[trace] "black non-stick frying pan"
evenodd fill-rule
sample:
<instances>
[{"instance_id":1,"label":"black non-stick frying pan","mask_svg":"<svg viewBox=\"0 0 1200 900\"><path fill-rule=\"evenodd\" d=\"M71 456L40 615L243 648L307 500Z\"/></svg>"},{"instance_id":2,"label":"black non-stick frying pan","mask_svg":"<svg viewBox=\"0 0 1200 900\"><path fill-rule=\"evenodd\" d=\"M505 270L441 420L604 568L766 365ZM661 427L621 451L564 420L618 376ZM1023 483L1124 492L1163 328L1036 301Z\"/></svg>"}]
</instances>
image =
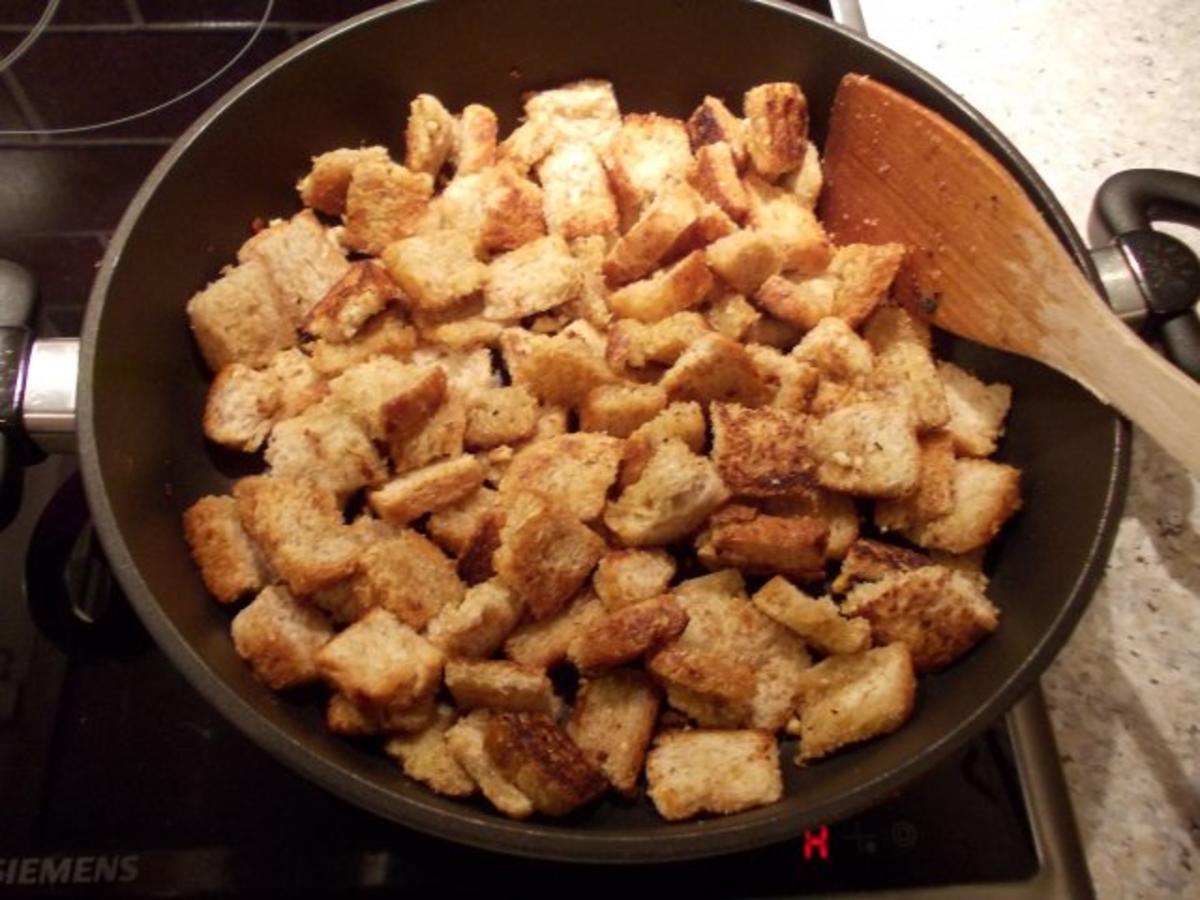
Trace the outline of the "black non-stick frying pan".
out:
<instances>
[{"instance_id":1,"label":"black non-stick frying pan","mask_svg":"<svg viewBox=\"0 0 1200 900\"><path fill-rule=\"evenodd\" d=\"M347 800L415 829L496 850L561 859L604 861L661 860L719 854L794 836L804 826L846 816L911 781L994 720L1028 689L1069 635L1101 574L1116 526L1127 475L1129 430L1115 414L1065 378L1035 363L950 340L945 353L985 379L1012 383L1016 401L1000 456L1023 469L1026 505L991 552L992 595L1004 612L1001 629L948 671L922 679L913 720L898 733L839 754L803 770L785 762L786 798L774 806L715 820L668 825L646 803L607 801L565 821L510 822L484 806L438 797L404 778L383 754L329 734L314 699L274 694L254 679L228 639L230 612L211 600L197 576L181 534L180 513L201 494L225 492L247 466L205 444L200 423L208 376L187 328L183 305L234 256L255 217L287 216L298 207L293 185L313 154L336 147L381 142L400 152L406 104L418 92L433 92L451 108L486 102L512 127L522 92L587 76L612 79L623 108L686 116L705 93L735 99L757 82L795 79L806 89L818 142L837 82L847 71L872 75L929 106L976 138L1010 169L1083 268L1088 254L1044 184L1005 139L942 84L882 47L790 6L745 0L447 0L394 4L337 26L270 63L223 98L168 151L135 199L111 243L91 296L82 341L79 383L79 452L93 519L122 586L157 641L192 683L233 722L275 757Z\"/></svg>"}]
</instances>

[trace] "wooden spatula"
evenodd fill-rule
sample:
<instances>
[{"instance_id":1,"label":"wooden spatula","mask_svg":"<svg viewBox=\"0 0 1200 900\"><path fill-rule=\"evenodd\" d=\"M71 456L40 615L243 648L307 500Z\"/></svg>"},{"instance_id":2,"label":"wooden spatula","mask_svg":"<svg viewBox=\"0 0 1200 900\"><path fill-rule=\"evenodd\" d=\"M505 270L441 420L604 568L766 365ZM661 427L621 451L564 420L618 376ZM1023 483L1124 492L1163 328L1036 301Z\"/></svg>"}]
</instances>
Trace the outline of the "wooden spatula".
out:
<instances>
[{"instance_id":1,"label":"wooden spatula","mask_svg":"<svg viewBox=\"0 0 1200 900\"><path fill-rule=\"evenodd\" d=\"M846 75L836 94L825 151L826 188L822 198L822 218L836 243L900 241L912 248L897 280L896 291L904 303L950 333L1033 358L1066 373L1137 424L1194 473L1200 473L1200 387L1160 357L1109 311L1012 176L984 149L955 126L913 100L863 75Z\"/></svg>"}]
</instances>

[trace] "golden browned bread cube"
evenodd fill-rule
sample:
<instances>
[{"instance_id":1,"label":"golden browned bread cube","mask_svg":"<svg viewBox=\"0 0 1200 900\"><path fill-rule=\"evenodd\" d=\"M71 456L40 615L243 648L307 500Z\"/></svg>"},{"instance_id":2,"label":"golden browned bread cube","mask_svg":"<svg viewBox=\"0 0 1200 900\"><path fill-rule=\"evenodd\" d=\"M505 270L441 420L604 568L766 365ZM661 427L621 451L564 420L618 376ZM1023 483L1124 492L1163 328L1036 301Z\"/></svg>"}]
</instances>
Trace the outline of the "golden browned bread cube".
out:
<instances>
[{"instance_id":1,"label":"golden browned bread cube","mask_svg":"<svg viewBox=\"0 0 1200 900\"><path fill-rule=\"evenodd\" d=\"M251 367L265 365L276 351L293 346L297 338L295 326L266 269L261 263L254 261L225 269L222 276L194 295L187 303L189 323L202 353L211 370L218 372L227 365L239 362Z\"/></svg>"},{"instance_id":2,"label":"golden browned bread cube","mask_svg":"<svg viewBox=\"0 0 1200 900\"><path fill-rule=\"evenodd\" d=\"M807 147L808 118L807 101L798 84L788 82L759 84L745 93L743 102L746 119L747 149L754 168L765 177L772 178L801 167Z\"/></svg>"},{"instance_id":3,"label":"golden browned bread cube","mask_svg":"<svg viewBox=\"0 0 1200 900\"><path fill-rule=\"evenodd\" d=\"M545 619L528 621L517 628L504 643L504 653L508 658L529 666L547 668L566 660L569 646L585 626L604 614L605 608L589 589L578 593L561 612Z\"/></svg>"},{"instance_id":4,"label":"golden browned bread cube","mask_svg":"<svg viewBox=\"0 0 1200 900\"><path fill-rule=\"evenodd\" d=\"M317 653L333 636L332 628L320 612L299 602L282 586L271 586L262 590L257 597L234 617L231 626L233 642L238 655L249 662L256 676L273 689L279 690L304 684L317 679Z\"/></svg>"},{"instance_id":5,"label":"golden browned bread cube","mask_svg":"<svg viewBox=\"0 0 1200 900\"><path fill-rule=\"evenodd\" d=\"M352 417L338 412L326 412L316 407L300 415L277 423L272 430L264 456L272 476L278 477L310 480L344 499L360 488L379 484L386 476L386 468L369 436Z\"/></svg>"},{"instance_id":6,"label":"golden browned bread cube","mask_svg":"<svg viewBox=\"0 0 1200 900\"><path fill-rule=\"evenodd\" d=\"M407 414L420 407L405 407L406 415L398 415L396 406L391 407L390 421L391 433L388 437L388 450L396 473L407 473L439 460L453 462L464 450L467 421L467 401L463 399L463 392L459 391L438 406L423 422ZM400 422L417 425L418 430L414 432L398 427ZM452 390L448 383L447 392Z\"/></svg>"},{"instance_id":7,"label":"golden browned bread cube","mask_svg":"<svg viewBox=\"0 0 1200 900\"><path fill-rule=\"evenodd\" d=\"M319 672L333 687L353 699L378 704L406 705L432 694L440 683L444 660L442 652L385 609L376 608L329 640L318 652L316 661Z\"/></svg>"},{"instance_id":8,"label":"golden browned bread cube","mask_svg":"<svg viewBox=\"0 0 1200 900\"><path fill-rule=\"evenodd\" d=\"M305 346L313 369L322 376L333 377L350 367L364 362L375 356L407 357L417 345L417 331L406 322L397 308L391 308L375 316L362 327L351 343L337 344L320 339L311 342Z\"/></svg>"},{"instance_id":9,"label":"golden browned bread cube","mask_svg":"<svg viewBox=\"0 0 1200 900\"><path fill-rule=\"evenodd\" d=\"M586 432L577 432L536 441L519 450L502 478L499 489L502 501L523 490L536 490L550 497L580 521L590 521L599 517L604 508L608 489L615 482L622 451L622 441L608 435Z\"/></svg>"},{"instance_id":10,"label":"golden browned bread cube","mask_svg":"<svg viewBox=\"0 0 1200 900\"><path fill-rule=\"evenodd\" d=\"M342 343L352 340L367 321L380 312L392 301L399 297L399 289L376 260L370 259L351 263L349 269L332 285L321 299L308 313L303 325L305 332L334 343Z\"/></svg>"},{"instance_id":11,"label":"golden browned bread cube","mask_svg":"<svg viewBox=\"0 0 1200 900\"><path fill-rule=\"evenodd\" d=\"M1003 434L1003 424L1011 403L1012 388L999 382L988 386L952 363L941 361L937 363L937 371L942 381L949 406L949 420L946 426L953 438L956 450L962 455L984 457L994 452L998 438Z\"/></svg>"},{"instance_id":12,"label":"golden browned bread cube","mask_svg":"<svg viewBox=\"0 0 1200 900\"><path fill-rule=\"evenodd\" d=\"M646 763L649 796L659 813L668 820L683 820L702 813L729 814L772 803L782 798L783 786L776 741L773 735L764 731L737 731L700 730L664 732L656 738Z\"/></svg>"},{"instance_id":13,"label":"golden browned bread cube","mask_svg":"<svg viewBox=\"0 0 1200 900\"><path fill-rule=\"evenodd\" d=\"M256 548L242 527L234 498L226 496L204 496L185 511L183 518L185 537L206 587L220 602L230 603L249 593L260 590L268 581L268 574Z\"/></svg>"},{"instance_id":14,"label":"golden browned bread cube","mask_svg":"<svg viewBox=\"0 0 1200 900\"><path fill-rule=\"evenodd\" d=\"M447 397L447 380L444 372L437 367L412 365L387 355L379 355L347 368L329 382L330 397L336 408L355 417L373 440L383 441L394 435L408 436L420 429Z\"/></svg>"},{"instance_id":15,"label":"golden browned bread cube","mask_svg":"<svg viewBox=\"0 0 1200 900\"><path fill-rule=\"evenodd\" d=\"M881 245L853 244L838 248L829 266L829 274L837 279L838 285L832 312L853 328L858 328L872 313L886 295L906 252L905 246L895 242Z\"/></svg>"},{"instance_id":16,"label":"golden browned bread cube","mask_svg":"<svg viewBox=\"0 0 1200 900\"><path fill-rule=\"evenodd\" d=\"M709 245L705 252L708 265L735 290L749 294L755 293L765 281L778 273L784 261L775 241L766 234L754 229L742 229L722 238Z\"/></svg>"},{"instance_id":17,"label":"golden browned bread cube","mask_svg":"<svg viewBox=\"0 0 1200 900\"><path fill-rule=\"evenodd\" d=\"M596 798L606 790L608 783L602 774L590 763L576 744L548 716L528 713L501 712L492 714L486 726L485 749L499 771L529 799L537 811L552 816L564 815Z\"/></svg>"},{"instance_id":18,"label":"golden browned bread cube","mask_svg":"<svg viewBox=\"0 0 1200 900\"><path fill-rule=\"evenodd\" d=\"M501 531L506 518L506 511L498 505L497 508L482 516L463 549L458 556L457 567L458 574L466 584L473 586L486 582L496 574L494 556L501 543Z\"/></svg>"},{"instance_id":19,"label":"golden browned bread cube","mask_svg":"<svg viewBox=\"0 0 1200 900\"><path fill-rule=\"evenodd\" d=\"M745 124L731 112L722 100L707 95L688 120L687 129L693 149L698 157L703 147L719 143L728 144L734 163L739 169L745 166L747 158Z\"/></svg>"},{"instance_id":20,"label":"golden browned bread cube","mask_svg":"<svg viewBox=\"0 0 1200 900\"><path fill-rule=\"evenodd\" d=\"M954 483L955 461L953 439L947 432L937 431L920 436L920 473L917 488L908 495L892 500L877 501L874 508L874 520L882 531L899 530L949 514L954 508Z\"/></svg>"},{"instance_id":21,"label":"golden browned bread cube","mask_svg":"<svg viewBox=\"0 0 1200 900\"><path fill-rule=\"evenodd\" d=\"M607 611L611 612L664 593L676 570L675 558L664 550L641 550L623 549L609 552L601 559L593 576L592 585Z\"/></svg>"},{"instance_id":22,"label":"golden browned bread cube","mask_svg":"<svg viewBox=\"0 0 1200 900\"><path fill-rule=\"evenodd\" d=\"M669 705L704 727L743 727L753 719L757 680L755 672L750 665L717 652L675 644L656 653L647 660L647 668L665 688Z\"/></svg>"},{"instance_id":23,"label":"golden browned bread cube","mask_svg":"<svg viewBox=\"0 0 1200 900\"><path fill-rule=\"evenodd\" d=\"M863 326L863 335L876 354L881 354L900 344L908 343L920 346L927 350L931 348L932 340L930 324L912 315L902 306L885 303L878 306Z\"/></svg>"},{"instance_id":24,"label":"golden browned bread cube","mask_svg":"<svg viewBox=\"0 0 1200 900\"><path fill-rule=\"evenodd\" d=\"M643 206L668 180L685 181L693 162L687 130L681 121L653 114L631 114L626 116L611 144L606 160L623 222L633 222Z\"/></svg>"},{"instance_id":25,"label":"golden browned bread cube","mask_svg":"<svg viewBox=\"0 0 1200 900\"><path fill-rule=\"evenodd\" d=\"M524 109L527 120L546 124L551 129L556 143L579 141L589 144L599 153L604 152L620 125L620 114L612 83L598 79L586 79L531 94L524 100Z\"/></svg>"},{"instance_id":26,"label":"golden browned bread cube","mask_svg":"<svg viewBox=\"0 0 1200 900\"><path fill-rule=\"evenodd\" d=\"M929 556L914 550L867 539L859 539L853 543L844 559L838 576L830 586L836 593L845 593L852 587L861 582L873 582L894 574L930 565L932 561Z\"/></svg>"},{"instance_id":27,"label":"golden browned bread cube","mask_svg":"<svg viewBox=\"0 0 1200 900\"><path fill-rule=\"evenodd\" d=\"M361 162L369 161L384 165L390 162L387 149L381 146L371 146L362 148L340 148L312 157L312 169L296 185L302 202L307 206L330 215L340 215L344 211L347 192L354 168Z\"/></svg>"},{"instance_id":28,"label":"golden browned bread cube","mask_svg":"<svg viewBox=\"0 0 1200 900\"><path fill-rule=\"evenodd\" d=\"M893 575L853 588L841 608L845 614L865 617L871 624L873 638L877 644L904 643L911 653L913 666L917 672L935 671L948 665L971 649L978 641L999 627L999 611L987 598L976 580L942 566L932 565Z\"/></svg>"},{"instance_id":29,"label":"golden browned bread cube","mask_svg":"<svg viewBox=\"0 0 1200 900\"><path fill-rule=\"evenodd\" d=\"M282 405L279 382L269 371L255 369L241 363L231 363L220 370L210 385L206 399L203 420L204 434L208 439L233 449L252 453L259 448L269 432Z\"/></svg>"},{"instance_id":30,"label":"golden browned bread cube","mask_svg":"<svg viewBox=\"0 0 1200 900\"><path fill-rule=\"evenodd\" d=\"M929 351L913 343L901 343L876 356L871 382L883 395L894 397L898 405L908 406L919 432L928 433L949 423L950 411L945 390Z\"/></svg>"},{"instance_id":31,"label":"golden browned bread cube","mask_svg":"<svg viewBox=\"0 0 1200 900\"><path fill-rule=\"evenodd\" d=\"M482 485L478 490L470 494L458 502L445 506L432 513L426 523L426 530L431 538L448 552L456 555L461 553L476 530L483 517L497 507L498 494L494 490Z\"/></svg>"},{"instance_id":32,"label":"golden browned bread cube","mask_svg":"<svg viewBox=\"0 0 1200 900\"><path fill-rule=\"evenodd\" d=\"M667 404L666 392L659 386L650 384L621 383L597 386L589 392L579 410L580 430L592 432L603 432L619 438L628 437L638 428L651 420L665 409Z\"/></svg>"},{"instance_id":33,"label":"golden browned bread cube","mask_svg":"<svg viewBox=\"0 0 1200 900\"><path fill-rule=\"evenodd\" d=\"M711 333L700 338L684 351L664 376L661 383L671 400L723 401L735 402L752 407L764 405L771 399L771 390L751 357L742 345L719 334Z\"/></svg>"},{"instance_id":34,"label":"golden browned bread cube","mask_svg":"<svg viewBox=\"0 0 1200 900\"><path fill-rule=\"evenodd\" d=\"M367 495L371 507L381 518L396 524L405 524L427 513L460 501L482 486L483 470L478 460L471 456L461 456L454 459L430 465L401 475Z\"/></svg>"},{"instance_id":35,"label":"golden browned bread cube","mask_svg":"<svg viewBox=\"0 0 1200 900\"><path fill-rule=\"evenodd\" d=\"M696 542L697 556L706 567L714 570L733 567L750 574L780 574L803 581L819 581L823 579L829 528L823 519L807 516L783 517L761 514L749 507L730 506L714 515Z\"/></svg>"},{"instance_id":36,"label":"golden browned bread cube","mask_svg":"<svg viewBox=\"0 0 1200 900\"><path fill-rule=\"evenodd\" d=\"M488 279L484 291L484 317L495 321L510 322L560 306L574 298L581 288L579 265L561 236L556 234L532 241L493 260L488 268Z\"/></svg>"},{"instance_id":37,"label":"golden browned bread cube","mask_svg":"<svg viewBox=\"0 0 1200 900\"><path fill-rule=\"evenodd\" d=\"M810 431L810 450L817 463L817 479L823 487L859 496L894 497L905 495L917 486L920 473L920 450L913 425L905 410L881 402L862 402L838 409L816 423Z\"/></svg>"},{"instance_id":38,"label":"golden browned bread cube","mask_svg":"<svg viewBox=\"0 0 1200 900\"><path fill-rule=\"evenodd\" d=\"M703 252L695 251L671 266L613 292L608 299L609 306L617 315L645 322L655 322L699 304L712 288L714 283Z\"/></svg>"},{"instance_id":39,"label":"golden browned bread cube","mask_svg":"<svg viewBox=\"0 0 1200 900\"><path fill-rule=\"evenodd\" d=\"M470 450L487 449L504 444L513 444L531 436L536 429L539 413L537 399L522 386L489 388L477 393L468 406L464 444Z\"/></svg>"},{"instance_id":40,"label":"golden browned bread cube","mask_svg":"<svg viewBox=\"0 0 1200 900\"><path fill-rule=\"evenodd\" d=\"M559 145L542 160L538 168L538 175L543 191L543 213L548 230L568 240L594 235L608 235L616 232L618 225L617 205L607 175L596 151L587 143L576 142Z\"/></svg>"},{"instance_id":41,"label":"golden browned bread cube","mask_svg":"<svg viewBox=\"0 0 1200 900\"><path fill-rule=\"evenodd\" d=\"M751 328L761 318L761 314L741 294L731 293L724 293L710 303L705 316L711 327L720 333L734 340L743 340Z\"/></svg>"},{"instance_id":42,"label":"golden browned bread cube","mask_svg":"<svg viewBox=\"0 0 1200 900\"><path fill-rule=\"evenodd\" d=\"M603 521L627 546L648 546L663 545L684 537L694 531L730 495L709 459L695 455L681 440L671 438L654 448L638 480L626 487L617 501L610 503Z\"/></svg>"},{"instance_id":43,"label":"golden browned bread cube","mask_svg":"<svg viewBox=\"0 0 1200 900\"><path fill-rule=\"evenodd\" d=\"M752 174L743 179L750 201L749 224L775 240L783 258L783 271L810 275L824 273L833 258L834 250L822 226L811 209L795 194L775 186Z\"/></svg>"},{"instance_id":44,"label":"golden browned bread cube","mask_svg":"<svg viewBox=\"0 0 1200 900\"><path fill-rule=\"evenodd\" d=\"M457 605L445 605L429 623L426 633L427 638L452 658L486 658L496 651L516 626L524 611L524 606L501 581L493 579L476 585L467 590L462 602Z\"/></svg>"},{"instance_id":45,"label":"golden browned bread cube","mask_svg":"<svg viewBox=\"0 0 1200 900\"><path fill-rule=\"evenodd\" d=\"M759 504L764 512L771 515L788 517L807 516L824 520L829 530L826 551L826 559L843 559L859 536L860 526L858 509L853 497L815 487L784 496L765 498Z\"/></svg>"},{"instance_id":46,"label":"golden browned bread cube","mask_svg":"<svg viewBox=\"0 0 1200 900\"><path fill-rule=\"evenodd\" d=\"M516 490L506 502L506 520L501 533L501 545L494 556L497 575L526 603L534 619L545 619L556 614L583 584L603 553L604 542L564 506L539 492Z\"/></svg>"},{"instance_id":47,"label":"golden browned bread cube","mask_svg":"<svg viewBox=\"0 0 1200 900\"><path fill-rule=\"evenodd\" d=\"M550 716L555 715L560 704L546 671L506 660L483 660L451 659L446 664L444 676L446 685L459 708L465 711L481 708L503 711L539 713Z\"/></svg>"},{"instance_id":48,"label":"golden browned bread cube","mask_svg":"<svg viewBox=\"0 0 1200 900\"><path fill-rule=\"evenodd\" d=\"M844 746L895 731L907 720L913 708L916 686L911 657L903 644L894 644L851 655L830 657L804 674L797 697L799 707L798 722L788 730L799 735L800 743L796 761L800 764L828 754Z\"/></svg>"},{"instance_id":49,"label":"golden browned bread cube","mask_svg":"<svg viewBox=\"0 0 1200 900\"><path fill-rule=\"evenodd\" d=\"M910 526L902 531L905 536L923 548L941 550L957 554L968 553L984 546L992 540L1006 521L1021 508L1020 469L988 460L959 458L955 460L953 475L953 507L945 515Z\"/></svg>"},{"instance_id":50,"label":"golden browned bread cube","mask_svg":"<svg viewBox=\"0 0 1200 900\"><path fill-rule=\"evenodd\" d=\"M567 733L595 768L599 769L617 790L627 796L633 796L658 715L660 704L659 693L644 672L626 669L612 671L601 676L585 679L578 690L572 716L567 726Z\"/></svg>"},{"instance_id":51,"label":"golden browned bread cube","mask_svg":"<svg viewBox=\"0 0 1200 900\"><path fill-rule=\"evenodd\" d=\"M581 672L593 672L617 666L629 662L678 637L687 624L687 616L669 593L626 606L605 615L583 627L568 649L568 658Z\"/></svg>"},{"instance_id":52,"label":"golden browned bread cube","mask_svg":"<svg viewBox=\"0 0 1200 900\"><path fill-rule=\"evenodd\" d=\"M829 275L795 275L775 274L764 280L755 294L755 298L763 308L780 319L803 330L813 329L824 319L833 315L837 286L837 280Z\"/></svg>"},{"instance_id":53,"label":"golden browned bread cube","mask_svg":"<svg viewBox=\"0 0 1200 900\"><path fill-rule=\"evenodd\" d=\"M429 204L433 191L433 178L426 173L414 172L389 160L368 159L361 161L354 167L345 199L343 243L352 250L377 256L389 244L429 227Z\"/></svg>"},{"instance_id":54,"label":"golden browned bread cube","mask_svg":"<svg viewBox=\"0 0 1200 900\"><path fill-rule=\"evenodd\" d=\"M493 715L489 710L477 710L459 719L445 734L446 744L455 760L477 785L484 796L500 811L511 818L522 819L531 816L535 808L529 798L510 781L492 760L485 747L485 741L489 723Z\"/></svg>"},{"instance_id":55,"label":"golden browned bread cube","mask_svg":"<svg viewBox=\"0 0 1200 900\"><path fill-rule=\"evenodd\" d=\"M825 378L844 383L851 383L869 377L874 370L875 360L869 345L842 320L836 317L827 317L821 319L812 330L807 333L791 353L793 357L816 367Z\"/></svg>"},{"instance_id":56,"label":"golden browned bread cube","mask_svg":"<svg viewBox=\"0 0 1200 900\"><path fill-rule=\"evenodd\" d=\"M439 230L398 240L384 247L381 258L388 272L414 307L422 310L435 311L443 310L474 294L483 288L488 278L488 267L476 259L472 243L469 238L456 231Z\"/></svg>"},{"instance_id":57,"label":"golden browned bread cube","mask_svg":"<svg viewBox=\"0 0 1200 900\"><path fill-rule=\"evenodd\" d=\"M445 735L456 719L456 712L447 706L437 707L434 720L428 727L416 734L389 738L384 745L385 752L396 760L406 775L428 786L438 793L449 796L466 797L474 793L475 783L450 752Z\"/></svg>"},{"instance_id":58,"label":"golden browned bread cube","mask_svg":"<svg viewBox=\"0 0 1200 900\"><path fill-rule=\"evenodd\" d=\"M457 175L474 174L495 164L498 134L498 120L495 112L488 107L480 104L469 104L461 111L457 138L452 156Z\"/></svg>"},{"instance_id":59,"label":"golden browned bread cube","mask_svg":"<svg viewBox=\"0 0 1200 900\"><path fill-rule=\"evenodd\" d=\"M454 564L427 538L417 532L405 529L394 536L374 543L361 554L354 587L361 608L382 607L413 628L420 630L445 606L456 607L463 599L466 589L456 573Z\"/></svg>"},{"instance_id":60,"label":"golden browned bread cube","mask_svg":"<svg viewBox=\"0 0 1200 900\"><path fill-rule=\"evenodd\" d=\"M517 329L510 329L502 334L500 344L514 384L524 386L544 403L568 407L579 405L594 387L613 382L616 378L606 364L603 355L587 341L566 332L550 336L533 334Z\"/></svg>"},{"instance_id":61,"label":"golden browned bread cube","mask_svg":"<svg viewBox=\"0 0 1200 900\"><path fill-rule=\"evenodd\" d=\"M455 119L435 96L428 94L419 94L411 101L405 136L405 165L410 171L426 173L435 178L454 150L457 143L459 125Z\"/></svg>"},{"instance_id":62,"label":"golden browned bread cube","mask_svg":"<svg viewBox=\"0 0 1200 900\"><path fill-rule=\"evenodd\" d=\"M868 648L871 642L871 625L866 619L847 618L841 615L837 607L828 597L816 598L809 596L782 577L775 577L766 583L752 598L753 604L773 619L796 633L811 647L826 655L857 653Z\"/></svg>"},{"instance_id":63,"label":"golden browned bread cube","mask_svg":"<svg viewBox=\"0 0 1200 900\"><path fill-rule=\"evenodd\" d=\"M326 725L334 733L345 736L356 737L385 734L394 735L408 735L420 733L435 721L437 714L437 703L434 695L430 694L411 702L377 704L334 692L330 697L326 709Z\"/></svg>"},{"instance_id":64,"label":"golden browned bread cube","mask_svg":"<svg viewBox=\"0 0 1200 900\"><path fill-rule=\"evenodd\" d=\"M805 414L769 407L750 409L736 404L714 402L710 408L713 431L712 458L722 479L734 495L750 497L782 496L792 494L813 484L815 477L815 463L808 447L810 422Z\"/></svg>"},{"instance_id":65,"label":"golden browned bread cube","mask_svg":"<svg viewBox=\"0 0 1200 900\"><path fill-rule=\"evenodd\" d=\"M277 294L294 326L299 326L311 310L347 271L349 266L340 249L331 239L312 211L306 209L287 220L276 220L245 242L238 252L239 263L258 262L263 266L277 290Z\"/></svg>"},{"instance_id":66,"label":"golden browned bread cube","mask_svg":"<svg viewBox=\"0 0 1200 900\"><path fill-rule=\"evenodd\" d=\"M701 199L693 189L685 184L672 182L665 185L646 206L635 222L614 244L608 252L603 264L603 271L609 285L621 285L643 277L649 273L676 247L686 238L700 216Z\"/></svg>"},{"instance_id":67,"label":"golden browned bread cube","mask_svg":"<svg viewBox=\"0 0 1200 900\"><path fill-rule=\"evenodd\" d=\"M343 519L341 506L335 494L307 480L260 476L250 476L234 484L233 492L242 526L261 550L270 567L285 581L295 594L304 595L337 582L352 573L361 545Z\"/></svg>"},{"instance_id":68,"label":"golden browned bread cube","mask_svg":"<svg viewBox=\"0 0 1200 900\"><path fill-rule=\"evenodd\" d=\"M810 141L807 145L801 167L784 176L782 184L800 199L802 203L811 209L815 209L823 186L823 174L818 150L815 144Z\"/></svg>"},{"instance_id":69,"label":"golden browned bread cube","mask_svg":"<svg viewBox=\"0 0 1200 900\"><path fill-rule=\"evenodd\" d=\"M704 198L718 206L736 223L744 222L749 212L749 198L739 177L737 163L731 145L723 140L697 147L695 151L695 165L690 175L690 182Z\"/></svg>"}]
</instances>

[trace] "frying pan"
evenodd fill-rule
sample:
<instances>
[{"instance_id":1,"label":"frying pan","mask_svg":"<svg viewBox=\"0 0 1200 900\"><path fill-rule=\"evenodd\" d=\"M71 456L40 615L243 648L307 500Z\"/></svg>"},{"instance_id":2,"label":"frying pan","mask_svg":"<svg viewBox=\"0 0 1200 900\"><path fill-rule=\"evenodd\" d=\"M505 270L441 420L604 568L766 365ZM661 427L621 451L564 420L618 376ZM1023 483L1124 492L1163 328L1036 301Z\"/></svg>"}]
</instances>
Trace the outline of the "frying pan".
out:
<instances>
[{"instance_id":1,"label":"frying pan","mask_svg":"<svg viewBox=\"0 0 1200 900\"><path fill-rule=\"evenodd\" d=\"M940 352L983 378L1013 384L1016 401L999 458L1023 468L1026 508L1008 527L991 555L992 596L1003 611L1002 628L951 669L922 680L914 716L902 730L801 770L785 761L786 798L777 805L714 820L668 825L644 802L605 801L565 821L510 822L484 806L439 797L403 777L382 753L328 733L316 697L277 695L259 684L235 653L228 634L230 613L207 596L182 540L180 513L201 494L224 492L249 466L205 443L199 422L209 376L186 328L185 301L233 258L255 217L287 216L298 207L292 186L315 153L341 146L380 142L399 152L406 102L418 92L434 92L452 109L477 101L494 107L506 129L516 122L521 92L592 75L613 80L623 108L686 116L705 93L733 98L762 81L793 80L804 85L818 142L838 80L849 71L874 76L942 114L981 143L1011 171L1081 266L1094 277L1085 248L1040 178L998 132L943 85L890 51L812 14L765 0L510 0L395 3L337 26L268 64L221 99L167 153L135 198L109 246L90 298L78 362L79 460L95 525L124 591L163 650L201 693L270 754L348 801L403 824L452 840L517 854L580 861L651 861L715 855L785 839L812 824L838 819L878 801L929 769L993 721L1024 693L1066 640L1100 577L1114 535L1128 474L1129 432L1122 420L1072 382L1037 363L949 339Z\"/></svg>"}]
</instances>

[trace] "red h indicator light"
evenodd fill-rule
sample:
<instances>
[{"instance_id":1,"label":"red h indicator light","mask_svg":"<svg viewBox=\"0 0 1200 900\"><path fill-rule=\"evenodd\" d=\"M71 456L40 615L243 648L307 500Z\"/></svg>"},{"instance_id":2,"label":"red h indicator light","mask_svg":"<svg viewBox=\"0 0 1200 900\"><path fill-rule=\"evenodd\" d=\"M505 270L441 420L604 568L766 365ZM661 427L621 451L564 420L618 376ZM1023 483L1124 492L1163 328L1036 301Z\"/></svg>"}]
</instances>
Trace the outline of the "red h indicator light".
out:
<instances>
[{"instance_id":1,"label":"red h indicator light","mask_svg":"<svg viewBox=\"0 0 1200 900\"><path fill-rule=\"evenodd\" d=\"M815 833L806 828L804 834L803 857L807 861L818 857L823 860L829 860L829 828L823 824Z\"/></svg>"}]
</instances>

